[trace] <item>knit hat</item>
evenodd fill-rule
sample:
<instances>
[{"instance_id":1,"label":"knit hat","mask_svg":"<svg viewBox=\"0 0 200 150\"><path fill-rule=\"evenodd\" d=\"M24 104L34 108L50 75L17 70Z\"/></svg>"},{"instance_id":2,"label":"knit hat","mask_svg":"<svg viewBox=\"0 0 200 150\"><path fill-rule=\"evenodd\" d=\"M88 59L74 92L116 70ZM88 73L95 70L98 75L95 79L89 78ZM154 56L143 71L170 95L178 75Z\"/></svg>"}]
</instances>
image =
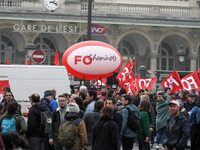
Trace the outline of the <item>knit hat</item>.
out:
<instances>
[{"instance_id":1,"label":"knit hat","mask_svg":"<svg viewBox=\"0 0 200 150\"><path fill-rule=\"evenodd\" d=\"M70 103L67 105L69 112L73 112L78 113L80 112L80 110L79 106L75 103Z\"/></svg>"},{"instance_id":2,"label":"knit hat","mask_svg":"<svg viewBox=\"0 0 200 150\"><path fill-rule=\"evenodd\" d=\"M50 90L46 90L44 93L44 97L51 96L53 95L53 92Z\"/></svg>"}]
</instances>

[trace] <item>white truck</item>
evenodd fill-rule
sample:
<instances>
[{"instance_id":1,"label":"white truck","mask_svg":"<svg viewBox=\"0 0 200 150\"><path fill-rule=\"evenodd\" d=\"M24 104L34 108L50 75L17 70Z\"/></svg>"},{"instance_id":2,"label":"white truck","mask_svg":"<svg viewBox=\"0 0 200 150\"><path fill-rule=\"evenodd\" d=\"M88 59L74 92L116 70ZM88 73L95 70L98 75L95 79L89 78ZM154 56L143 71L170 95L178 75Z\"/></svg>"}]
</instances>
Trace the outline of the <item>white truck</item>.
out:
<instances>
[{"instance_id":1,"label":"white truck","mask_svg":"<svg viewBox=\"0 0 200 150\"><path fill-rule=\"evenodd\" d=\"M27 101L29 96L34 93L38 93L42 99L45 90L50 90L55 89L58 95L65 93L69 93L69 95L71 91L70 88L70 82L68 77L68 73L65 67L63 66L56 66L36 65L0 65L0 83L2 79L3 80L7 79L9 82L10 87L13 93L16 100L19 101Z\"/></svg>"}]
</instances>

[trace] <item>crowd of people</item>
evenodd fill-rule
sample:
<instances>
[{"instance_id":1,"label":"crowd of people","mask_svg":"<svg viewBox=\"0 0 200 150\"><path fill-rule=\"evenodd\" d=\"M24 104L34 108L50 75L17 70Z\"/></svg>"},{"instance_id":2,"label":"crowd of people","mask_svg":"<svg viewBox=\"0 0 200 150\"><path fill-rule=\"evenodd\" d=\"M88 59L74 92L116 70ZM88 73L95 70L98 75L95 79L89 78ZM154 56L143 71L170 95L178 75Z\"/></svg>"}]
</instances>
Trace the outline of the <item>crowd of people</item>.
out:
<instances>
[{"instance_id":1,"label":"crowd of people","mask_svg":"<svg viewBox=\"0 0 200 150\"><path fill-rule=\"evenodd\" d=\"M96 91L92 89L88 90L87 86L80 86L78 93L64 93L60 95L56 96L56 90L44 90L44 94L41 98L37 93L33 93L29 98L31 105L26 120L21 111L21 107L14 98L12 92L9 87L3 87L3 99L0 106L0 149L10 150L15 149L44 150L132 150L134 146L141 150L150 150L153 146L157 149L176 150L183 150L185 149L198 150L200 146L200 95L195 89L189 92L181 90L175 93L171 93L169 87L163 90L159 90L155 93L150 92L143 90L138 91L137 95L123 93L123 90L117 92L113 89L102 88L99 96Z\"/></svg>"}]
</instances>

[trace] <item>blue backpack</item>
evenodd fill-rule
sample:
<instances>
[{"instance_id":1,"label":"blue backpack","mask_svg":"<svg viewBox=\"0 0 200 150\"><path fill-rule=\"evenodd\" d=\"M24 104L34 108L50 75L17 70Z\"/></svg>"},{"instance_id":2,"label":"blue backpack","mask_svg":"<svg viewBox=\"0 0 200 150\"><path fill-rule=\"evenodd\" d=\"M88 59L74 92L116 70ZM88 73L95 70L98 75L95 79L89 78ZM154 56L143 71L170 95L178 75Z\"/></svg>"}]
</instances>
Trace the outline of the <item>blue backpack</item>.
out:
<instances>
[{"instance_id":1,"label":"blue backpack","mask_svg":"<svg viewBox=\"0 0 200 150\"><path fill-rule=\"evenodd\" d=\"M11 116L13 117L4 117L1 123L1 133L17 132L15 131L17 131L16 128L16 122L15 115Z\"/></svg>"}]
</instances>

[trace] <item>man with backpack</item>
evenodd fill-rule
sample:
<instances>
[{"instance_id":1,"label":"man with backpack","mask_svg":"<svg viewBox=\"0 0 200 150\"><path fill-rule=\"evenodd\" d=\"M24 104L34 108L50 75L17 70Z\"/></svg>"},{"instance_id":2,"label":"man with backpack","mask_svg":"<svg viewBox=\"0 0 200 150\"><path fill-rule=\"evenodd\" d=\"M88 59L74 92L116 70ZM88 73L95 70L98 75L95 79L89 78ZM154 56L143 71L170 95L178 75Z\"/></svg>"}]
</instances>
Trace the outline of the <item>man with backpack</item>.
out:
<instances>
[{"instance_id":1,"label":"man with backpack","mask_svg":"<svg viewBox=\"0 0 200 150\"><path fill-rule=\"evenodd\" d=\"M27 124L28 128L27 135L29 143L29 150L44 150L44 140L45 136L44 131L45 130L41 119L41 113L44 112L45 112L45 108L43 107L39 104L40 100L40 96L37 94L32 94L29 98L32 106L29 110L28 120Z\"/></svg>"},{"instance_id":2,"label":"man with backpack","mask_svg":"<svg viewBox=\"0 0 200 150\"><path fill-rule=\"evenodd\" d=\"M127 94L122 96L122 104L124 107L121 112L122 113L122 117L123 119L121 132L122 138L121 136L122 142L122 146L123 150L132 150L133 148L134 142L137 135L137 129L138 121L139 113L136 106L133 104L131 102L132 99L130 95ZM134 126L135 124L136 126Z\"/></svg>"},{"instance_id":3,"label":"man with backpack","mask_svg":"<svg viewBox=\"0 0 200 150\"><path fill-rule=\"evenodd\" d=\"M62 150L62 147L58 141L58 133L60 125L61 124L65 121L65 117L68 112L67 103L67 97L66 99L65 95L59 95L58 98L59 108L55 111L53 112L52 116L52 120L51 131L49 137L49 142L50 144L54 144L55 150Z\"/></svg>"},{"instance_id":4,"label":"man with backpack","mask_svg":"<svg viewBox=\"0 0 200 150\"><path fill-rule=\"evenodd\" d=\"M84 120L79 118L79 115L80 109L76 103L69 103L67 106L69 111L70 112L66 114L65 120L60 126L58 133L58 140L60 144L69 150L82 150L84 147L84 150L88 150L88 144L86 128Z\"/></svg>"}]
</instances>

